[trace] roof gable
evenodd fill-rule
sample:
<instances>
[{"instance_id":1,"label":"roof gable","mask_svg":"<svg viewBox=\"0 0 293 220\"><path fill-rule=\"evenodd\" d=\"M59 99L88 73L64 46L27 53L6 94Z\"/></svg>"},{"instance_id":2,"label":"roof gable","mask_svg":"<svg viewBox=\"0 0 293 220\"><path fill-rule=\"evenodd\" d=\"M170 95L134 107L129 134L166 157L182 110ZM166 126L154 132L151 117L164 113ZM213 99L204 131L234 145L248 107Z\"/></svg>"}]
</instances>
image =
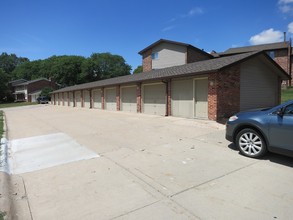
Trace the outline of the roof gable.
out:
<instances>
[{"instance_id":1,"label":"roof gable","mask_svg":"<svg viewBox=\"0 0 293 220\"><path fill-rule=\"evenodd\" d=\"M165 43L173 44L177 45L182 46L193 49L193 50L197 50L196 51L211 57L211 58L214 57L210 54L198 48L193 46L193 45L180 42L173 41L164 39L161 39L157 41L140 51L138 53L141 55L147 51L155 47L160 44Z\"/></svg>"}]
</instances>

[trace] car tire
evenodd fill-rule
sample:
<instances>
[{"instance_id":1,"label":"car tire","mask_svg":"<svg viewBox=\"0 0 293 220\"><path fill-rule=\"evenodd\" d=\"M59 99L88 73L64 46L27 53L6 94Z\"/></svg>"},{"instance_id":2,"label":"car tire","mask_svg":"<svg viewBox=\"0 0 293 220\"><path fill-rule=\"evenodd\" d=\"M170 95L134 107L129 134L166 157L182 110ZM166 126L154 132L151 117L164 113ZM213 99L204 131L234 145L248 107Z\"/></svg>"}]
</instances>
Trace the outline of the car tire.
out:
<instances>
[{"instance_id":1,"label":"car tire","mask_svg":"<svg viewBox=\"0 0 293 220\"><path fill-rule=\"evenodd\" d=\"M236 145L242 155L253 158L259 158L263 156L267 151L267 146L261 134L253 129L247 128L242 130L237 134L236 139Z\"/></svg>"}]
</instances>

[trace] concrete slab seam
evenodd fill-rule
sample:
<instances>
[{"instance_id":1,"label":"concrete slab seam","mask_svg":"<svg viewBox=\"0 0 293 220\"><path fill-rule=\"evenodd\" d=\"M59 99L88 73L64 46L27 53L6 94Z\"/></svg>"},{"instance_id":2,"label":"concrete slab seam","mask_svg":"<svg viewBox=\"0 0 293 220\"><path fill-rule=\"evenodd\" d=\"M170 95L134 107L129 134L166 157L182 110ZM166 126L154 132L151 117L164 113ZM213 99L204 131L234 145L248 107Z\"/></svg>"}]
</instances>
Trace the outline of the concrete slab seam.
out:
<instances>
[{"instance_id":1,"label":"concrete slab seam","mask_svg":"<svg viewBox=\"0 0 293 220\"><path fill-rule=\"evenodd\" d=\"M163 196L163 198L168 200L173 203L174 203L180 207L184 210L189 214L193 216L197 219L201 219L189 210L187 209L183 206L172 199L171 196L167 196L158 189L140 177L138 176L127 168L123 166L115 161L112 160L112 159L105 156L103 156L114 163L118 166L120 167L132 175L157 192L160 193L161 196ZM153 203L156 203L163 200L161 199L157 199L159 200ZM138 208L137 210L130 211L129 213L139 210ZM118 216L114 218L117 218L122 216ZM156 181L153 182L157 183ZM162 186L161 184L158 185ZM147 207L148 205L144 206ZM151 203L150 205L152 205ZM144 208L143 206L142 208Z\"/></svg>"},{"instance_id":2,"label":"concrete slab seam","mask_svg":"<svg viewBox=\"0 0 293 220\"><path fill-rule=\"evenodd\" d=\"M112 218L109 220L113 220L127 215L142 209L150 206L159 202L161 201L159 200L156 201L151 203L135 209L128 212Z\"/></svg>"},{"instance_id":3,"label":"concrete slab seam","mask_svg":"<svg viewBox=\"0 0 293 220\"><path fill-rule=\"evenodd\" d=\"M28 196L26 187L25 182L22 176L20 176L24 187L25 193L25 195L27 199L26 199L28 207L30 214L31 220L33 220L33 217L30 204Z\"/></svg>"},{"instance_id":4,"label":"concrete slab seam","mask_svg":"<svg viewBox=\"0 0 293 220\"><path fill-rule=\"evenodd\" d=\"M206 181L197 185L187 188L174 194L169 196L171 198L176 196L180 194L190 190L206 184L213 181L220 179L231 174L239 171L246 168L254 165L255 164L259 163L259 161L252 163L247 165L243 167L241 167L237 169L224 174L214 178Z\"/></svg>"}]
</instances>

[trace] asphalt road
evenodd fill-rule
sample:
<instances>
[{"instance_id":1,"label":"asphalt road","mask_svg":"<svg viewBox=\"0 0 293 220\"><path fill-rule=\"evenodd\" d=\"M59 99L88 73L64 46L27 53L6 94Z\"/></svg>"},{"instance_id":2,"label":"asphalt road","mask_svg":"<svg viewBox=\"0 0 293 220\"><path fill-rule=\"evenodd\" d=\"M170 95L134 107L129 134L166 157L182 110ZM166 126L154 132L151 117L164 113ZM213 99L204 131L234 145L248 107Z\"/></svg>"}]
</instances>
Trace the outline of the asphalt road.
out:
<instances>
[{"instance_id":1,"label":"asphalt road","mask_svg":"<svg viewBox=\"0 0 293 220\"><path fill-rule=\"evenodd\" d=\"M13 204L12 213L15 219L32 219L36 220L57 219L153 219L271 219L293 219L293 186L293 158L270 154L261 160L250 159L239 155L232 145L224 139L225 126L211 121L115 112L92 109L83 109L45 105L39 105L5 110L10 151L11 197Z\"/></svg>"}]
</instances>

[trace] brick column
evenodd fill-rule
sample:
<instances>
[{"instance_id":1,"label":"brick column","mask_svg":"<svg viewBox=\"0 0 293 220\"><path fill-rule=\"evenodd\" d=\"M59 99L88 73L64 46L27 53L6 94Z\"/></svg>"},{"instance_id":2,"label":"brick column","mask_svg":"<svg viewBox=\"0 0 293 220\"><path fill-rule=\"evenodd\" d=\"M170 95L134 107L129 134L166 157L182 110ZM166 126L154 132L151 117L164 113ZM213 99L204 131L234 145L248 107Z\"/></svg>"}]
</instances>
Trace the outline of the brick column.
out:
<instances>
[{"instance_id":1,"label":"brick column","mask_svg":"<svg viewBox=\"0 0 293 220\"><path fill-rule=\"evenodd\" d=\"M137 100L137 113L141 113L142 111L142 110L141 103L142 105L141 98L142 100L141 93L141 83L138 83L136 88Z\"/></svg>"},{"instance_id":2,"label":"brick column","mask_svg":"<svg viewBox=\"0 0 293 220\"><path fill-rule=\"evenodd\" d=\"M119 111L120 111L120 85L116 86L116 110Z\"/></svg>"},{"instance_id":3,"label":"brick column","mask_svg":"<svg viewBox=\"0 0 293 220\"><path fill-rule=\"evenodd\" d=\"M167 104L166 102L167 109L166 116L171 116L171 80L172 79L168 80L166 85L167 87Z\"/></svg>"},{"instance_id":4,"label":"brick column","mask_svg":"<svg viewBox=\"0 0 293 220\"><path fill-rule=\"evenodd\" d=\"M64 97L64 91L62 94L62 105L63 107L65 102Z\"/></svg>"},{"instance_id":5,"label":"brick column","mask_svg":"<svg viewBox=\"0 0 293 220\"><path fill-rule=\"evenodd\" d=\"M105 101L104 92L104 88L105 87L101 88L101 103L102 101L101 105L101 109L103 109L104 111L105 107Z\"/></svg>"},{"instance_id":6,"label":"brick column","mask_svg":"<svg viewBox=\"0 0 293 220\"><path fill-rule=\"evenodd\" d=\"M218 99L217 94L216 77L216 73L211 73L213 74L209 74L208 79L208 119L211 120L217 120L217 107Z\"/></svg>"},{"instance_id":7,"label":"brick column","mask_svg":"<svg viewBox=\"0 0 293 220\"><path fill-rule=\"evenodd\" d=\"M89 89L90 99L90 108L93 108L93 100L92 89Z\"/></svg>"},{"instance_id":8,"label":"brick column","mask_svg":"<svg viewBox=\"0 0 293 220\"><path fill-rule=\"evenodd\" d=\"M80 92L81 96L80 94L81 105L82 109L84 106L84 93L83 95L84 90L81 90Z\"/></svg>"}]
</instances>

